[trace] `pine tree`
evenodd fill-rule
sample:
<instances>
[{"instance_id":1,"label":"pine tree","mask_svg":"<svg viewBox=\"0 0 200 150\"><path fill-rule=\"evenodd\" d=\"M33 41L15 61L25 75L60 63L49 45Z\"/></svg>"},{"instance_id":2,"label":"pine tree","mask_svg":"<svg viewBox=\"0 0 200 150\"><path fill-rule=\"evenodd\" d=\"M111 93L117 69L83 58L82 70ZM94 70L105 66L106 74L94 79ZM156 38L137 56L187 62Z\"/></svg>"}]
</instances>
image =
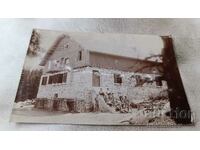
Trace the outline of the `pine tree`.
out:
<instances>
[{"instance_id":1,"label":"pine tree","mask_svg":"<svg viewBox=\"0 0 200 150\"><path fill-rule=\"evenodd\" d=\"M18 89L16 97L15 102L22 101L24 101L28 99L32 99L36 98L39 86L40 80L42 74L42 70L33 70L31 71L27 70L23 70L22 73Z\"/></svg>"},{"instance_id":2,"label":"pine tree","mask_svg":"<svg viewBox=\"0 0 200 150\"><path fill-rule=\"evenodd\" d=\"M38 53L40 49L39 43L40 45L40 34L35 30L33 30L32 35L30 41L30 42L27 53L28 56L37 56Z\"/></svg>"}]
</instances>

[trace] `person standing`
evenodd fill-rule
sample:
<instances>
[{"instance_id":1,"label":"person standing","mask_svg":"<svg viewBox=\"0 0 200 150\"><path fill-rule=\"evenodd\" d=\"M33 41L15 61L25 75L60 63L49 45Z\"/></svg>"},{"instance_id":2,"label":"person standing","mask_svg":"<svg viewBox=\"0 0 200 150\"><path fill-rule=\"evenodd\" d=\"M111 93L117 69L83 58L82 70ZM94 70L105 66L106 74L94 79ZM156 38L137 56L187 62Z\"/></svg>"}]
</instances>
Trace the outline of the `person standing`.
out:
<instances>
[{"instance_id":1,"label":"person standing","mask_svg":"<svg viewBox=\"0 0 200 150\"><path fill-rule=\"evenodd\" d=\"M100 88L99 95L104 96L105 96L105 93L104 93L102 88Z\"/></svg>"},{"instance_id":2,"label":"person standing","mask_svg":"<svg viewBox=\"0 0 200 150\"><path fill-rule=\"evenodd\" d=\"M95 112L99 112L100 111L99 107L99 103L98 99L99 95L97 94L95 98L94 111Z\"/></svg>"},{"instance_id":3,"label":"person standing","mask_svg":"<svg viewBox=\"0 0 200 150\"><path fill-rule=\"evenodd\" d=\"M128 113L129 111L129 106L130 108L129 99L128 101L127 96L124 96L124 101L125 107L127 110Z\"/></svg>"}]
</instances>

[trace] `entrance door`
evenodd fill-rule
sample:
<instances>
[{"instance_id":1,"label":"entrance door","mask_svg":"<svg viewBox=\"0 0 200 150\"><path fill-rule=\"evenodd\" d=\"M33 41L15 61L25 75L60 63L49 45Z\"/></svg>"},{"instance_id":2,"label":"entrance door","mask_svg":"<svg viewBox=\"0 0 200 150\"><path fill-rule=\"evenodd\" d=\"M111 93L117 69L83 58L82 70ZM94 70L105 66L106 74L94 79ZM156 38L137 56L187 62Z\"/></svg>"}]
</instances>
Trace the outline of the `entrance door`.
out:
<instances>
[{"instance_id":1,"label":"entrance door","mask_svg":"<svg viewBox=\"0 0 200 150\"><path fill-rule=\"evenodd\" d=\"M100 87L100 75L99 71L95 70L93 70L92 81L92 85L95 87Z\"/></svg>"},{"instance_id":2,"label":"entrance door","mask_svg":"<svg viewBox=\"0 0 200 150\"><path fill-rule=\"evenodd\" d=\"M67 101L67 105L69 110L69 112L75 112L75 101Z\"/></svg>"},{"instance_id":3,"label":"entrance door","mask_svg":"<svg viewBox=\"0 0 200 150\"><path fill-rule=\"evenodd\" d=\"M57 111L59 107L59 101L58 100L54 100L53 105L53 110Z\"/></svg>"}]
</instances>

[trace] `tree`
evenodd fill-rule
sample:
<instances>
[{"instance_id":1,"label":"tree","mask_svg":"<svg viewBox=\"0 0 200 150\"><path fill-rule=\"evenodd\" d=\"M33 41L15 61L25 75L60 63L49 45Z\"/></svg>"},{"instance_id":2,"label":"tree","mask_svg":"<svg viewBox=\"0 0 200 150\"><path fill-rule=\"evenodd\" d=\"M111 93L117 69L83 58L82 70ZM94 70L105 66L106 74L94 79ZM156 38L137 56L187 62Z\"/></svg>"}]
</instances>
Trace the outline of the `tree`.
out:
<instances>
[{"instance_id":1,"label":"tree","mask_svg":"<svg viewBox=\"0 0 200 150\"><path fill-rule=\"evenodd\" d=\"M33 30L32 35L30 41L30 42L27 53L28 56L37 56L40 49L40 45L39 47L40 41L40 34L35 30Z\"/></svg>"},{"instance_id":2,"label":"tree","mask_svg":"<svg viewBox=\"0 0 200 150\"><path fill-rule=\"evenodd\" d=\"M42 70L33 70L31 71L27 70L23 70L22 73L18 89L17 94L15 100L15 102L22 101L24 101L28 99L32 99L36 98L39 86L40 80L42 74Z\"/></svg>"},{"instance_id":3,"label":"tree","mask_svg":"<svg viewBox=\"0 0 200 150\"><path fill-rule=\"evenodd\" d=\"M174 53L172 38L166 37L161 37L164 43L164 48L162 53L163 57L163 63L164 75L163 73L164 78L167 82L168 88L168 92L171 110L170 114L171 118L175 120L177 122L175 123L183 124L187 124L191 123L191 111L187 98L183 85L178 68L177 63L175 56L175 51Z\"/></svg>"},{"instance_id":4,"label":"tree","mask_svg":"<svg viewBox=\"0 0 200 150\"><path fill-rule=\"evenodd\" d=\"M168 114L176 123L181 124L190 124L191 122L191 112L185 92L181 78L178 68L174 50L173 47L172 39L167 36L165 37L161 37L163 41L164 45L164 47L161 55L153 55L149 57L147 57L143 60L148 60L157 57L163 62L161 63L153 63L146 65L145 65L134 71L135 73L140 72L142 72L144 69L156 67L158 70L160 74L160 79L164 80L167 82L168 90L167 90L169 98L171 110ZM149 81L145 79L141 79L135 86L141 86L145 83L149 82ZM132 75L133 78L136 75ZM133 67L135 66L130 66Z\"/></svg>"}]
</instances>

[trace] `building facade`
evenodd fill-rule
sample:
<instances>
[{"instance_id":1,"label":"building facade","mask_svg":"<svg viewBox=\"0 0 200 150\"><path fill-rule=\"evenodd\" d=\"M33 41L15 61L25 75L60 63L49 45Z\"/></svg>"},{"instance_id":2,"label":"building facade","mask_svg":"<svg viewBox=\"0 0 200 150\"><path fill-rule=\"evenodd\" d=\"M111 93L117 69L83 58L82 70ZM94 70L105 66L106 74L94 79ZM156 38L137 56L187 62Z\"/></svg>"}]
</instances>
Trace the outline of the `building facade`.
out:
<instances>
[{"instance_id":1,"label":"building facade","mask_svg":"<svg viewBox=\"0 0 200 150\"><path fill-rule=\"evenodd\" d=\"M43 73L41 77L37 98L36 108L46 108L52 110L76 111L83 112L87 111L87 104L91 103L99 92L101 87L105 92L108 88L116 97L121 95L126 96L130 100L135 102L144 100L148 98L149 94L157 93L167 88L165 81L159 80L154 82L162 76L162 62L142 60L134 58L108 53L102 53L93 49L86 48L80 44L74 39L67 35L62 35L55 42L44 57L39 65L44 66ZM144 80L149 82L142 83L142 86L137 86Z\"/></svg>"}]
</instances>

